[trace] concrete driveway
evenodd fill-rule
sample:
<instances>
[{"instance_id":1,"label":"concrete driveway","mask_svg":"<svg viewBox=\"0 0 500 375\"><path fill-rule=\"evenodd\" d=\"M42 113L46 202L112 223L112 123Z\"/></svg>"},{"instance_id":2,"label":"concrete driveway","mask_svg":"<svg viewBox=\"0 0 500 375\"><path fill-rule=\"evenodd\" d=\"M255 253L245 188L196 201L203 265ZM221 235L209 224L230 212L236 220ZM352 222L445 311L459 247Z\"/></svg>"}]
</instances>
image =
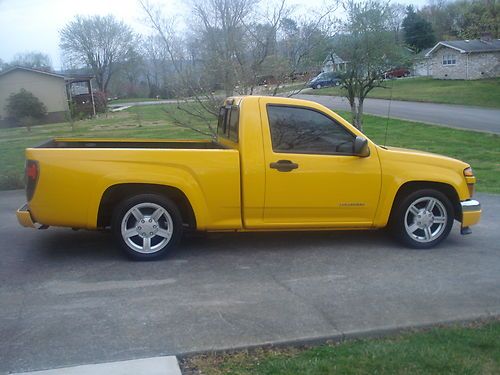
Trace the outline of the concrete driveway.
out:
<instances>
[{"instance_id":1,"label":"concrete driveway","mask_svg":"<svg viewBox=\"0 0 500 375\"><path fill-rule=\"evenodd\" d=\"M204 239L186 241L164 261L137 264L126 260L114 249L110 234L52 228L42 231L21 228L16 222L14 210L25 201L21 191L0 192L0 338L0 372L23 371L151 356L325 337L383 329L500 314L500 196L477 194L484 207L484 218L469 237L460 236L456 227L441 248L429 251L416 251L403 248L386 238L383 232L288 233L248 234L213 234Z\"/></svg>"},{"instance_id":2,"label":"concrete driveway","mask_svg":"<svg viewBox=\"0 0 500 375\"><path fill-rule=\"evenodd\" d=\"M366 99L364 103L364 113L387 117L389 111L390 117L408 120L452 127L500 134L500 109L494 109L454 105L415 102L377 99ZM294 97L318 102L334 110L350 111L350 107L346 98L327 96L302 94Z\"/></svg>"}]
</instances>

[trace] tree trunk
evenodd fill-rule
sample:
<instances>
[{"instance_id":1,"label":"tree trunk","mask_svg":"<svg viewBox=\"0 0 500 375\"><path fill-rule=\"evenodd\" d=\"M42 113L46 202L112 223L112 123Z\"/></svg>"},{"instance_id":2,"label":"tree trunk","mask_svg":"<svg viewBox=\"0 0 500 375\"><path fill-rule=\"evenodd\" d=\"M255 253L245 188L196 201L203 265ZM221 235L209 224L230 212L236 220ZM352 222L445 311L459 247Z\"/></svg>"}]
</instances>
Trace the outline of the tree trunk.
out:
<instances>
[{"instance_id":1,"label":"tree trunk","mask_svg":"<svg viewBox=\"0 0 500 375\"><path fill-rule=\"evenodd\" d=\"M228 69L228 65L224 67L224 89L226 97L230 97L233 96L234 92L234 87L232 79L231 73ZM228 59L225 60L228 61Z\"/></svg>"},{"instance_id":2,"label":"tree trunk","mask_svg":"<svg viewBox=\"0 0 500 375\"><path fill-rule=\"evenodd\" d=\"M357 121L355 125L360 131L363 131L363 108L364 100L363 98L359 98L358 104L357 115Z\"/></svg>"},{"instance_id":3,"label":"tree trunk","mask_svg":"<svg viewBox=\"0 0 500 375\"><path fill-rule=\"evenodd\" d=\"M352 123L355 127L361 131L362 131L363 125L362 127L363 121L363 99L358 99L358 103L356 104L355 98L354 100L350 101L352 119Z\"/></svg>"},{"instance_id":4,"label":"tree trunk","mask_svg":"<svg viewBox=\"0 0 500 375\"><path fill-rule=\"evenodd\" d=\"M97 85L100 91L104 91L104 80L102 72L98 72L95 74Z\"/></svg>"},{"instance_id":5,"label":"tree trunk","mask_svg":"<svg viewBox=\"0 0 500 375\"><path fill-rule=\"evenodd\" d=\"M357 124L357 106L355 100L353 99L354 100L349 100L351 109L352 124L357 127L356 122Z\"/></svg>"}]
</instances>

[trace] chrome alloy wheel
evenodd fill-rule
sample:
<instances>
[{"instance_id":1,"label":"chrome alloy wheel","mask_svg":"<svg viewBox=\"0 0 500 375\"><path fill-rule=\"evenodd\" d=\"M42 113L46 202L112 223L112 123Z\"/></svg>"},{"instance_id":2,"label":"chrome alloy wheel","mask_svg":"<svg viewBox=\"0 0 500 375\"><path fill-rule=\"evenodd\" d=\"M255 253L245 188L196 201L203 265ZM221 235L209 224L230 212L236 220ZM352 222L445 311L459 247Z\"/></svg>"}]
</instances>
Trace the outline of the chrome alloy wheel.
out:
<instances>
[{"instance_id":1,"label":"chrome alloy wheel","mask_svg":"<svg viewBox=\"0 0 500 375\"><path fill-rule=\"evenodd\" d=\"M445 230L448 219L446 208L440 200L433 197L421 197L413 202L408 208L405 214L404 219L405 228L408 235L416 241L423 243L427 243L432 241L439 237L443 232Z\"/></svg>"},{"instance_id":2,"label":"chrome alloy wheel","mask_svg":"<svg viewBox=\"0 0 500 375\"><path fill-rule=\"evenodd\" d=\"M134 206L126 212L121 222L121 235L126 244L132 249L141 253L148 254L156 252L162 249L168 244L172 237L173 233L173 222L169 213L160 205L153 203L141 203Z\"/></svg>"}]
</instances>

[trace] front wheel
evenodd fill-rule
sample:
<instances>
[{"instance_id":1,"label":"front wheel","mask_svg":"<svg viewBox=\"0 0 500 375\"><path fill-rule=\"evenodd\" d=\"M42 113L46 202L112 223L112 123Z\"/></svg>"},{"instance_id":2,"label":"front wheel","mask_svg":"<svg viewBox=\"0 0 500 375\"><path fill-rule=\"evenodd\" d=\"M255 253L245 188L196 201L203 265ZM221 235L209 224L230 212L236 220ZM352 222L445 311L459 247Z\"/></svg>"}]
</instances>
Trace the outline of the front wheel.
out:
<instances>
[{"instance_id":1,"label":"front wheel","mask_svg":"<svg viewBox=\"0 0 500 375\"><path fill-rule=\"evenodd\" d=\"M162 196L154 194L141 194L125 200L118 205L114 211L112 222L112 231L115 238L122 250L131 258L135 260L154 260L162 257L177 244L182 234L182 218L175 204L170 200Z\"/></svg>"},{"instance_id":2,"label":"front wheel","mask_svg":"<svg viewBox=\"0 0 500 375\"><path fill-rule=\"evenodd\" d=\"M454 214L453 207L449 199L442 193L438 191L430 189L424 189L411 193L401 200L395 210L394 214L391 218L391 228L396 237L404 244L410 247L418 249L425 249L434 247L447 237L452 227L454 219Z\"/></svg>"},{"instance_id":3,"label":"front wheel","mask_svg":"<svg viewBox=\"0 0 500 375\"><path fill-rule=\"evenodd\" d=\"M316 84L318 85L315 85L316 90L317 89L321 89L322 85L320 84Z\"/></svg>"}]
</instances>

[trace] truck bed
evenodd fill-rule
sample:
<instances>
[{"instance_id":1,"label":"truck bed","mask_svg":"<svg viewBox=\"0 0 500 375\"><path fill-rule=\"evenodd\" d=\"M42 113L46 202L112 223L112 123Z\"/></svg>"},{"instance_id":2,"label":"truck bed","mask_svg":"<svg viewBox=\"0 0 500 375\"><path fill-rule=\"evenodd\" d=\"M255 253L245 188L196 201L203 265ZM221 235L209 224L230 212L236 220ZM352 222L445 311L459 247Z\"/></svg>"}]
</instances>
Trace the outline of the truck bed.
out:
<instances>
[{"instance_id":1,"label":"truck bed","mask_svg":"<svg viewBox=\"0 0 500 375\"><path fill-rule=\"evenodd\" d=\"M118 185L143 185L166 186L176 189L184 194L197 213L196 220L198 229L241 228L240 171L239 152L208 140L191 141L187 140L139 139L126 139L56 138L37 147L26 149L26 159L37 161L39 168L39 175L35 193L29 203L32 216L36 222L52 226L68 226L78 228L96 229L100 202L107 190Z\"/></svg>"},{"instance_id":2,"label":"truck bed","mask_svg":"<svg viewBox=\"0 0 500 375\"><path fill-rule=\"evenodd\" d=\"M95 139L80 139L76 138L72 139L62 138L56 138L48 141L35 148L105 148L128 149L206 149L224 149L227 148L217 142L206 140L195 141L187 140L159 140L137 139L131 140Z\"/></svg>"}]
</instances>

